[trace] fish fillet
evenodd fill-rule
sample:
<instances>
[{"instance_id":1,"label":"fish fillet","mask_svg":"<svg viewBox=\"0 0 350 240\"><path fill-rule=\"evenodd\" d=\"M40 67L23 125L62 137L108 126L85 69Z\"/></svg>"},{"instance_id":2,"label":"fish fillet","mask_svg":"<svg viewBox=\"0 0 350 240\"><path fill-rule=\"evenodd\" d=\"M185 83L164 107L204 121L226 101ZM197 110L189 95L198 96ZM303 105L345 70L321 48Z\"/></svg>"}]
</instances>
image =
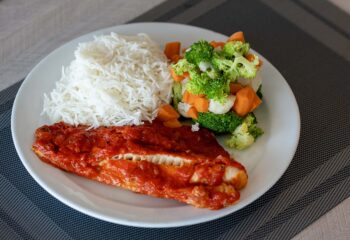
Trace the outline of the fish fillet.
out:
<instances>
[{"instance_id":1,"label":"fish fillet","mask_svg":"<svg viewBox=\"0 0 350 240\"><path fill-rule=\"evenodd\" d=\"M37 129L35 135L35 141L32 148L41 160L63 170L97 181L127 189L136 192L156 197L174 199L200 208L219 209L233 204L239 200L240 196L239 190L247 184L248 177L245 168L239 163L233 160L230 156L217 142L214 135L205 128L193 133L190 126L183 126L179 128L166 128L162 123L155 121L151 124L146 124L138 126L108 127L101 127L94 129L90 129L86 126L73 126L61 122L50 126L46 125Z\"/></svg>"}]
</instances>

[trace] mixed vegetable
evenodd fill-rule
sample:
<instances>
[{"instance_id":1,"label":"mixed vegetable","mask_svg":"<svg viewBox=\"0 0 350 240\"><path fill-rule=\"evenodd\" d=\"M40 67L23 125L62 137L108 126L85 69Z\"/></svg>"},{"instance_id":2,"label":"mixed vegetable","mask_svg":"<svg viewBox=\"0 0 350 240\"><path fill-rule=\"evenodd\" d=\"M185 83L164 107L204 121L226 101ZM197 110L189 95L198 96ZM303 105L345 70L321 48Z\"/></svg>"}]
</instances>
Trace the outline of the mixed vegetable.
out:
<instances>
[{"instance_id":1,"label":"mixed vegetable","mask_svg":"<svg viewBox=\"0 0 350 240\"><path fill-rule=\"evenodd\" d=\"M243 32L236 32L230 36L227 42L209 42L202 40L195 43L180 53L181 46L180 42L171 42L166 44L164 52L167 57L171 62L170 71L171 75L174 80L173 91L173 107L169 105L162 106L158 112L158 118L164 121L164 125L171 127L177 127L182 125L178 120L179 116L190 118L201 126L209 129L217 133L231 133L230 137L226 141L227 146L238 149L243 149L253 144L257 138L264 133L257 125L257 121L253 111L262 103L261 78L258 71L262 64L258 56L250 52L250 47L249 43L245 42Z\"/></svg>"}]
</instances>

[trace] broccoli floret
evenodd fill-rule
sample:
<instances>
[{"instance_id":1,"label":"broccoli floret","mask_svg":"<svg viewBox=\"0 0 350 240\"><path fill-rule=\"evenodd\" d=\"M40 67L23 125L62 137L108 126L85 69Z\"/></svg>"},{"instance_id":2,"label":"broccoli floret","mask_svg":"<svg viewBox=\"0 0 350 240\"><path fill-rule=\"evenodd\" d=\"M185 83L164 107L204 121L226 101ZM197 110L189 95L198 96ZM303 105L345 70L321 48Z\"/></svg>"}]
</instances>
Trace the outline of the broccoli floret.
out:
<instances>
[{"instance_id":1,"label":"broccoli floret","mask_svg":"<svg viewBox=\"0 0 350 240\"><path fill-rule=\"evenodd\" d=\"M250 48L249 43L244 43L240 41L230 41L225 44L223 48L223 53L225 56L226 57L230 58L244 55L248 52Z\"/></svg>"},{"instance_id":2,"label":"broccoli floret","mask_svg":"<svg viewBox=\"0 0 350 240\"><path fill-rule=\"evenodd\" d=\"M248 127L249 133L255 138L253 139L257 139L260 136L264 134L263 130L261 128L257 127L257 125L255 124L253 125Z\"/></svg>"},{"instance_id":3,"label":"broccoli floret","mask_svg":"<svg viewBox=\"0 0 350 240\"><path fill-rule=\"evenodd\" d=\"M255 113L249 113L245 118L243 121L243 122L247 123L249 132L254 138L255 139L262 135L264 133L262 129L258 127L257 128L257 123L258 123L255 115L253 114Z\"/></svg>"},{"instance_id":4,"label":"broccoli floret","mask_svg":"<svg viewBox=\"0 0 350 240\"><path fill-rule=\"evenodd\" d=\"M217 77L219 78L212 79L207 72L199 73L198 71L194 70L189 72L190 74L190 79L186 85L186 89L190 92L194 94L205 94L208 99L214 99L220 101L226 98L229 93L230 90L229 85L229 81L222 77Z\"/></svg>"},{"instance_id":5,"label":"broccoli floret","mask_svg":"<svg viewBox=\"0 0 350 240\"><path fill-rule=\"evenodd\" d=\"M178 104L182 99L182 84L179 82L175 82L174 81L172 90L173 96L173 105L175 109L178 109Z\"/></svg>"},{"instance_id":6,"label":"broccoli floret","mask_svg":"<svg viewBox=\"0 0 350 240\"><path fill-rule=\"evenodd\" d=\"M230 81L227 81L225 78L222 77L218 78L209 80L205 87L205 94L209 100L210 99L216 100L221 102L222 100L226 99L230 91L230 87L229 85Z\"/></svg>"},{"instance_id":7,"label":"broccoli floret","mask_svg":"<svg viewBox=\"0 0 350 240\"><path fill-rule=\"evenodd\" d=\"M177 75L182 75L186 72L190 72L188 71L195 69L195 65L190 63L185 59L180 59L176 64L172 64L171 66Z\"/></svg>"},{"instance_id":8,"label":"broccoli floret","mask_svg":"<svg viewBox=\"0 0 350 240\"><path fill-rule=\"evenodd\" d=\"M257 72L257 68L258 60L253 62L249 62L246 58L242 56L238 56L234 57L234 60L226 59L222 54L218 53L214 53L212 60L213 67L219 70L223 71L224 76L232 81L236 80L239 77L247 78L250 79L255 77Z\"/></svg>"},{"instance_id":9,"label":"broccoli floret","mask_svg":"<svg viewBox=\"0 0 350 240\"><path fill-rule=\"evenodd\" d=\"M233 133L231 137L226 141L226 145L231 148L235 148L239 150L240 150L244 149L253 144L255 140L253 136L250 133L249 135L248 126L246 123L241 123L243 124L239 125Z\"/></svg>"},{"instance_id":10,"label":"broccoli floret","mask_svg":"<svg viewBox=\"0 0 350 240\"><path fill-rule=\"evenodd\" d=\"M234 131L231 137L226 141L226 145L229 147L234 148L241 150L246 148L253 144L257 138L263 134L263 130L262 129L257 127L257 121L255 116L253 113L249 113L244 119L241 125L238 126Z\"/></svg>"},{"instance_id":11,"label":"broccoli floret","mask_svg":"<svg viewBox=\"0 0 350 240\"><path fill-rule=\"evenodd\" d=\"M212 65L213 63L214 68L223 72L224 77L231 80L232 81L236 80L238 77L238 73L236 69L235 70L234 62L231 60L225 58L225 57L218 53L214 53L212 60Z\"/></svg>"},{"instance_id":12,"label":"broccoli floret","mask_svg":"<svg viewBox=\"0 0 350 240\"><path fill-rule=\"evenodd\" d=\"M220 73L216 70L213 68L211 68L206 71L206 72L209 77L213 79L219 78L220 77Z\"/></svg>"},{"instance_id":13,"label":"broccoli floret","mask_svg":"<svg viewBox=\"0 0 350 240\"><path fill-rule=\"evenodd\" d=\"M200 113L198 114L198 118L196 121L202 126L218 133L231 133L241 124L243 120L237 115L233 112L229 112L224 114L216 114L209 112L205 112L207 113Z\"/></svg>"},{"instance_id":14,"label":"broccoli floret","mask_svg":"<svg viewBox=\"0 0 350 240\"><path fill-rule=\"evenodd\" d=\"M254 113L249 113L244 119L243 121L249 125L249 126L253 124L257 124L257 120L256 117Z\"/></svg>"},{"instance_id":15,"label":"broccoli floret","mask_svg":"<svg viewBox=\"0 0 350 240\"><path fill-rule=\"evenodd\" d=\"M256 65L253 63L248 61L245 57L241 56L237 56L239 57L235 57L233 64L233 68L239 73L239 76L244 78L251 79L255 77L256 77L257 69Z\"/></svg>"},{"instance_id":16,"label":"broccoli floret","mask_svg":"<svg viewBox=\"0 0 350 240\"><path fill-rule=\"evenodd\" d=\"M213 51L213 46L212 46L206 41L198 41L190 46L190 50L186 51L185 56L188 62L195 64L198 66L200 62L210 62L212 57Z\"/></svg>"},{"instance_id":17,"label":"broccoli floret","mask_svg":"<svg viewBox=\"0 0 350 240\"><path fill-rule=\"evenodd\" d=\"M258 97L262 100L263 98L262 89L262 85L261 83L256 93Z\"/></svg>"},{"instance_id":18,"label":"broccoli floret","mask_svg":"<svg viewBox=\"0 0 350 240\"><path fill-rule=\"evenodd\" d=\"M204 94L206 85L211 79L208 75L197 70L192 70L190 71L189 72L190 80L188 81L186 85L186 89L190 92L194 94Z\"/></svg>"}]
</instances>

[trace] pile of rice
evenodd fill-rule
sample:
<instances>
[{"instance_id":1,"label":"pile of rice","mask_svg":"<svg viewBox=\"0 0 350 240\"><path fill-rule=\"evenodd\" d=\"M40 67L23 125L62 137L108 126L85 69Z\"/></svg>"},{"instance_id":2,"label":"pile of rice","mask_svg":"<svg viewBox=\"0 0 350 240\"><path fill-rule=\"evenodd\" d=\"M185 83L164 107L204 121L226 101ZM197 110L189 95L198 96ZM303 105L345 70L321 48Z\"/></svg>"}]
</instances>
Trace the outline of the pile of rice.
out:
<instances>
[{"instance_id":1,"label":"pile of rice","mask_svg":"<svg viewBox=\"0 0 350 240\"><path fill-rule=\"evenodd\" d=\"M156 43L151 40L146 34L139 34L135 36L125 36L112 33L108 35L96 37L93 41L80 44L75 52L75 58L68 67L62 69L62 78L57 82L54 90L48 95L44 94L44 107L43 112L54 122L63 121L70 124L86 124L93 127L106 126L139 125L146 121L152 121L156 117L158 106L170 102L171 96L172 80L169 73L167 59Z\"/></svg>"}]
</instances>

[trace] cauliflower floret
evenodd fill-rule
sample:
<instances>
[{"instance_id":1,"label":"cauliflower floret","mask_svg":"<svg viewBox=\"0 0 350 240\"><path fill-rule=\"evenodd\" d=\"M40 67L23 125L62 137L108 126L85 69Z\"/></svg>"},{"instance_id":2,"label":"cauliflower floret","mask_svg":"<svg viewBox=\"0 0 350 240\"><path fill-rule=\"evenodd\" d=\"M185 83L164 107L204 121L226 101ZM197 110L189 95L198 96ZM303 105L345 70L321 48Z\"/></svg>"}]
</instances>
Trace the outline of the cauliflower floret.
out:
<instances>
[{"instance_id":1,"label":"cauliflower floret","mask_svg":"<svg viewBox=\"0 0 350 240\"><path fill-rule=\"evenodd\" d=\"M208 110L213 113L218 114L222 114L226 113L231 110L234 104L236 98L234 95L230 95L222 102L216 100L210 99L209 102L209 106Z\"/></svg>"}]
</instances>

